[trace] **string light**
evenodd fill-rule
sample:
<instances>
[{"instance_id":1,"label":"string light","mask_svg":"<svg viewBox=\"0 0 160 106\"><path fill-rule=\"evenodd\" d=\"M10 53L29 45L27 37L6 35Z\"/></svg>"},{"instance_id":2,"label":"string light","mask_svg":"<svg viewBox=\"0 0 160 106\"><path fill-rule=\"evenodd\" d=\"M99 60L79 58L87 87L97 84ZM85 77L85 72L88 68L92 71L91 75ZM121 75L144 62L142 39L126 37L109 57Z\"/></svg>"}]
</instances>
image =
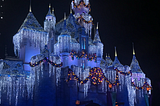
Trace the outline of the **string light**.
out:
<instances>
[{"instance_id":1,"label":"string light","mask_svg":"<svg viewBox=\"0 0 160 106\"><path fill-rule=\"evenodd\" d=\"M146 88L147 91L151 90L152 86L151 86L146 82L144 82L143 86L140 87L136 86L136 85L133 81L131 85L134 86L137 90Z\"/></svg>"},{"instance_id":2,"label":"string light","mask_svg":"<svg viewBox=\"0 0 160 106\"><path fill-rule=\"evenodd\" d=\"M34 67L42 63L43 62L47 62L51 64L53 66L57 67L61 67L62 66L62 62L61 64L57 64L51 61L45 57L45 58L33 64L31 62L29 63L31 67Z\"/></svg>"},{"instance_id":3,"label":"string light","mask_svg":"<svg viewBox=\"0 0 160 106\"><path fill-rule=\"evenodd\" d=\"M87 58L88 61L90 61L94 60L96 63L97 59L96 53L92 54L93 55L89 54L87 56L87 53L83 51L82 52L78 52L78 53L72 50L70 53L70 55L73 61L75 56L77 59L83 58Z\"/></svg>"}]
</instances>

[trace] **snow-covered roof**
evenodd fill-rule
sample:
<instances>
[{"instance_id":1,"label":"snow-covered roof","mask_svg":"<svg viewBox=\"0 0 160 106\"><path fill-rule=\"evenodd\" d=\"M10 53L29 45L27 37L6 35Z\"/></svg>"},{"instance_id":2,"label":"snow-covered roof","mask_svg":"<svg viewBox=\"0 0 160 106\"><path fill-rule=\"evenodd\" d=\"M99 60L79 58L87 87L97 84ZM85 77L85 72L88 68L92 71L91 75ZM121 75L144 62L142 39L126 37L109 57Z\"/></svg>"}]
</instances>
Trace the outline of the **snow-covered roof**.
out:
<instances>
[{"instance_id":1,"label":"snow-covered roof","mask_svg":"<svg viewBox=\"0 0 160 106\"><path fill-rule=\"evenodd\" d=\"M36 19L32 12L29 12L26 18L18 31L18 33L21 29L26 28L24 29L29 29L39 31L44 31L43 28Z\"/></svg>"}]
</instances>

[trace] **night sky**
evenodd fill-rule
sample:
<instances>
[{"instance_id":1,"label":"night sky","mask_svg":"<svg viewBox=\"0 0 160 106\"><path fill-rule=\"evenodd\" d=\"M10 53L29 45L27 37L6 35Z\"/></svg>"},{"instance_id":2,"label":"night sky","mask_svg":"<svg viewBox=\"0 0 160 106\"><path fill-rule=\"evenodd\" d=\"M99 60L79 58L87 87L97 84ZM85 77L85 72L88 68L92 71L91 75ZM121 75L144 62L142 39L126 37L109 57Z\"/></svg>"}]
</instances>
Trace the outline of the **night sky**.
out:
<instances>
[{"instance_id":1,"label":"night sky","mask_svg":"<svg viewBox=\"0 0 160 106\"><path fill-rule=\"evenodd\" d=\"M159 68L160 64L160 22L160 2L153 0L144 0L146 1L138 0L116 0L118 1L110 0L90 0L91 6L91 10L90 14L91 14L94 20L94 24L99 23L99 29L100 37L104 46L104 58L106 53L110 54L113 61L114 59L114 47L117 46L118 57L120 61L123 65L130 65L132 58L132 43L134 43L135 50L137 59L143 71L147 77L151 79L153 87L153 92L152 90L153 98L153 105L156 106L159 102L160 94L159 89L160 91L160 72ZM5 44L7 47L7 52L9 56L14 56L12 39L17 32L27 15L29 11L30 0L0 0L0 58L4 58L5 50ZM67 15L69 15L70 7L71 0L32 0L32 11L36 18L42 26L46 15L48 11L48 6L50 2L55 9L55 13L57 20L57 22L61 20L65 11Z\"/></svg>"}]
</instances>

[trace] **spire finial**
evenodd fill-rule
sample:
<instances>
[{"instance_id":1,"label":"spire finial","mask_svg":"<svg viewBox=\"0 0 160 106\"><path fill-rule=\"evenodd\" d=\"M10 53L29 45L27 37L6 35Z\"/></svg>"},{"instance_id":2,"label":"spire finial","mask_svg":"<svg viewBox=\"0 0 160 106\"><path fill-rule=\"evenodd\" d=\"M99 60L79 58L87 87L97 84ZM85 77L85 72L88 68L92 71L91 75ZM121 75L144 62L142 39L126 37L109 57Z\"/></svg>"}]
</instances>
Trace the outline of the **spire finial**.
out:
<instances>
[{"instance_id":1,"label":"spire finial","mask_svg":"<svg viewBox=\"0 0 160 106\"><path fill-rule=\"evenodd\" d=\"M133 49L133 55L135 55L134 44L135 43L132 43Z\"/></svg>"},{"instance_id":2,"label":"spire finial","mask_svg":"<svg viewBox=\"0 0 160 106\"><path fill-rule=\"evenodd\" d=\"M54 6L52 9L52 12L54 12Z\"/></svg>"},{"instance_id":3,"label":"spire finial","mask_svg":"<svg viewBox=\"0 0 160 106\"><path fill-rule=\"evenodd\" d=\"M96 29L98 29L98 23L97 21L97 25Z\"/></svg>"},{"instance_id":4,"label":"spire finial","mask_svg":"<svg viewBox=\"0 0 160 106\"><path fill-rule=\"evenodd\" d=\"M70 6L70 14L72 14L72 8Z\"/></svg>"},{"instance_id":5,"label":"spire finial","mask_svg":"<svg viewBox=\"0 0 160 106\"><path fill-rule=\"evenodd\" d=\"M7 51L7 45L5 45L5 58L8 56Z\"/></svg>"},{"instance_id":6,"label":"spire finial","mask_svg":"<svg viewBox=\"0 0 160 106\"><path fill-rule=\"evenodd\" d=\"M49 10L51 8L51 4L49 4Z\"/></svg>"},{"instance_id":7,"label":"spire finial","mask_svg":"<svg viewBox=\"0 0 160 106\"><path fill-rule=\"evenodd\" d=\"M115 46L115 57L117 57L117 51Z\"/></svg>"},{"instance_id":8,"label":"spire finial","mask_svg":"<svg viewBox=\"0 0 160 106\"><path fill-rule=\"evenodd\" d=\"M31 0L30 1L29 13L30 12L32 12L31 7Z\"/></svg>"},{"instance_id":9,"label":"spire finial","mask_svg":"<svg viewBox=\"0 0 160 106\"><path fill-rule=\"evenodd\" d=\"M110 57L110 54L108 54L108 57Z\"/></svg>"},{"instance_id":10,"label":"spire finial","mask_svg":"<svg viewBox=\"0 0 160 106\"><path fill-rule=\"evenodd\" d=\"M66 20L66 13L64 13L64 20Z\"/></svg>"}]
</instances>

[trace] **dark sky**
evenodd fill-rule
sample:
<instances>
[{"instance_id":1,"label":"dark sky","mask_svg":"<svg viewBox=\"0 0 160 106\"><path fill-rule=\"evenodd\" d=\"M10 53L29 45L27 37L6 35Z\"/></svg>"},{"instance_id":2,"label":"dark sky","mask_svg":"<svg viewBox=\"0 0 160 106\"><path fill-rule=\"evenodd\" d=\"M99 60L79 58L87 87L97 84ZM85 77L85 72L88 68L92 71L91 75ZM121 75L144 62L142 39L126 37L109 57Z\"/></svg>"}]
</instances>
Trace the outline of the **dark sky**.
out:
<instances>
[{"instance_id":1,"label":"dark sky","mask_svg":"<svg viewBox=\"0 0 160 106\"><path fill-rule=\"evenodd\" d=\"M118 57L120 61L123 65L130 65L132 58L132 42L134 43L136 54L136 56L143 71L146 75L148 77L152 80L153 90L153 105L157 106L156 105L160 96L158 85L160 85L160 72L159 68L160 64L160 23L159 18L160 20L160 2L153 0L144 0L146 1L138 0L116 0L118 1L112 0L90 0L91 6L91 10L90 14L93 16L95 25L99 21L99 31L102 42L104 45L104 54L109 53L114 60L114 47L117 46ZM0 0L0 11L0 58L4 58L5 45L7 45L7 51L8 55L14 55L13 51L13 47L12 38L17 32L27 15L29 10L29 0ZM43 27L43 22L46 15L48 11L48 6L50 2L55 9L55 13L57 20L57 22L62 19L65 11L69 15L70 6L71 0L32 0L32 12Z\"/></svg>"}]
</instances>

